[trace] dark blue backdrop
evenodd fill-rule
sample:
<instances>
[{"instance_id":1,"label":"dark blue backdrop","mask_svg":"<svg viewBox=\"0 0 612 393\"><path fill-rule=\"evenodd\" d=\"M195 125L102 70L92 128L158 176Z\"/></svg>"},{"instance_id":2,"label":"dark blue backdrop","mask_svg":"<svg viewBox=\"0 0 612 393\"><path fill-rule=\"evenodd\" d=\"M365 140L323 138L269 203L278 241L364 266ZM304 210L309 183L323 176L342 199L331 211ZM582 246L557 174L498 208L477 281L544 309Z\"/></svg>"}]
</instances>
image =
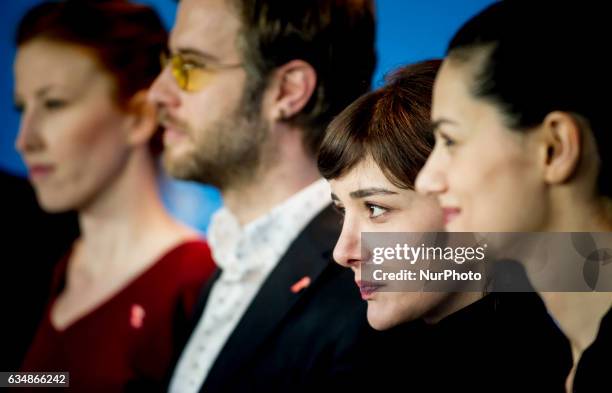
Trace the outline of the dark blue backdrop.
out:
<instances>
[{"instance_id":1,"label":"dark blue backdrop","mask_svg":"<svg viewBox=\"0 0 612 393\"><path fill-rule=\"evenodd\" d=\"M375 85L380 85L385 74L400 65L420 60L442 56L447 43L454 32L462 23L494 0L377 0L378 29L377 42L379 61L374 80ZM0 36L5 37L0 42L0 123L2 127L0 134L0 170L24 176L25 169L13 145L19 124L18 116L13 107L13 96L12 65L14 54L13 36L16 24L25 11L41 0L0 0ZM201 187L183 182L170 181L166 179L161 183L165 202L174 214L188 223L205 232L210 214L221 204L218 192L210 187ZM176 4L175 0L140 0L141 3L153 5L160 13L167 27L171 27L174 17Z\"/></svg>"}]
</instances>

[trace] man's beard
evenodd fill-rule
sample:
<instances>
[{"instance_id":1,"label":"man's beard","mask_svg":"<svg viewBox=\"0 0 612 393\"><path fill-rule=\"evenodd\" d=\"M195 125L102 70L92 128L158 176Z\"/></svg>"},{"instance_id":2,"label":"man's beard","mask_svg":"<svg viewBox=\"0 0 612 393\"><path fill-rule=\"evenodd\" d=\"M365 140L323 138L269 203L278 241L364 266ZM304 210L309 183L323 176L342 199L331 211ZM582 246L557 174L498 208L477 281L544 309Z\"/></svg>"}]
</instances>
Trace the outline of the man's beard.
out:
<instances>
[{"instance_id":1,"label":"man's beard","mask_svg":"<svg viewBox=\"0 0 612 393\"><path fill-rule=\"evenodd\" d=\"M247 101L246 93L231 115L208 126L208 130L189 130L195 144L194 148L187 154L172 159L166 152L163 157L164 166L170 175L179 179L194 181L212 185L224 191L253 181L257 174L267 164L274 160L274 150L270 144L269 133L269 127L260 115L259 102Z\"/></svg>"}]
</instances>

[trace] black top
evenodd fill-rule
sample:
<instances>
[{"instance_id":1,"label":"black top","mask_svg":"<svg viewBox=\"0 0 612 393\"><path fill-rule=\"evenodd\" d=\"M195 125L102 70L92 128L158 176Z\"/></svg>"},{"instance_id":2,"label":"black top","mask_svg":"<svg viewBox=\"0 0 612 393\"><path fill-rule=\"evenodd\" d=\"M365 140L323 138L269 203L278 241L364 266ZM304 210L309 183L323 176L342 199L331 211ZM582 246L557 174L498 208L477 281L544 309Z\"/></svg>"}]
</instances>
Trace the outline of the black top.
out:
<instances>
[{"instance_id":1,"label":"black top","mask_svg":"<svg viewBox=\"0 0 612 393\"><path fill-rule=\"evenodd\" d=\"M565 392L565 382L572 365L572 357L569 343L547 312L544 304L536 293L493 293L447 317L435 325L427 325L423 322L417 322L394 329L396 335L404 334L403 347L403 361L394 360L399 367L390 367L386 378L392 378L403 387L405 392L523 392Z\"/></svg>"},{"instance_id":2,"label":"black top","mask_svg":"<svg viewBox=\"0 0 612 393\"><path fill-rule=\"evenodd\" d=\"M601 322L598 334L594 342L584 352L578 364L574 381L573 393L612 392L612 378L606 372L610 372L612 365L612 309L610 309Z\"/></svg>"}]
</instances>

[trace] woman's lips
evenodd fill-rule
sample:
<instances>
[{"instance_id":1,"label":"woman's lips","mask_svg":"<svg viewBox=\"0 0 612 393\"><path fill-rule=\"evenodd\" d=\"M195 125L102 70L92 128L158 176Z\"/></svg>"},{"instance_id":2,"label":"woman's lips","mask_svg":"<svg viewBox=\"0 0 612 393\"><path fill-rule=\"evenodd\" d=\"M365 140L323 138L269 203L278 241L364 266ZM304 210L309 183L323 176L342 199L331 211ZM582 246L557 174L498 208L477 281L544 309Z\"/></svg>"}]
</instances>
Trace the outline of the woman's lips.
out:
<instances>
[{"instance_id":1,"label":"woman's lips","mask_svg":"<svg viewBox=\"0 0 612 393\"><path fill-rule=\"evenodd\" d=\"M376 283L365 281L356 281L356 283L359 288L361 296L363 300L368 300L372 298L377 291L381 288L385 286L384 284Z\"/></svg>"},{"instance_id":2,"label":"woman's lips","mask_svg":"<svg viewBox=\"0 0 612 393\"><path fill-rule=\"evenodd\" d=\"M48 177L54 170L54 166L52 165L38 164L37 165L33 165L29 167L29 177L33 180L42 180Z\"/></svg>"},{"instance_id":3,"label":"woman's lips","mask_svg":"<svg viewBox=\"0 0 612 393\"><path fill-rule=\"evenodd\" d=\"M444 207L443 210L444 222L446 226L448 224L453 220L460 214L461 210L460 208L452 207Z\"/></svg>"}]
</instances>

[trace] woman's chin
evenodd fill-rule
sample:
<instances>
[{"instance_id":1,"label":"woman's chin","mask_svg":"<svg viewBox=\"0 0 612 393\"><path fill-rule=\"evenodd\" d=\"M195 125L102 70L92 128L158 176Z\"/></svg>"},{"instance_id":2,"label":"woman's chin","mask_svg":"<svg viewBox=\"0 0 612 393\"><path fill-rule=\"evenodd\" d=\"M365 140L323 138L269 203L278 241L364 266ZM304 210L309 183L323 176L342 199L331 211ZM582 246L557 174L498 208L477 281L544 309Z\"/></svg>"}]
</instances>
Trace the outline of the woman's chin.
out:
<instances>
[{"instance_id":1,"label":"woman's chin","mask_svg":"<svg viewBox=\"0 0 612 393\"><path fill-rule=\"evenodd\" d=\"M380 331L387 330L399 325L404 322L402 319L398 318L398 314L380 304L379 305L376 300L368 302L367 316L368 322L373 329Z\"/></svg>"},{"instance_id":2,"label":"woman's chin","mask_svg":"<svg viewBox=\"0 0 612 393\"><path fill-rule=\"evenodd\" d=\"M42 193L37 193L37 201L41 209L47 213L55 214L56 213L63 213L68 211L75 210L75 205L74 201L67 200L67 198L58 196L55 197L47 195L42 195Z\"/></svg>"}]
</instances>

